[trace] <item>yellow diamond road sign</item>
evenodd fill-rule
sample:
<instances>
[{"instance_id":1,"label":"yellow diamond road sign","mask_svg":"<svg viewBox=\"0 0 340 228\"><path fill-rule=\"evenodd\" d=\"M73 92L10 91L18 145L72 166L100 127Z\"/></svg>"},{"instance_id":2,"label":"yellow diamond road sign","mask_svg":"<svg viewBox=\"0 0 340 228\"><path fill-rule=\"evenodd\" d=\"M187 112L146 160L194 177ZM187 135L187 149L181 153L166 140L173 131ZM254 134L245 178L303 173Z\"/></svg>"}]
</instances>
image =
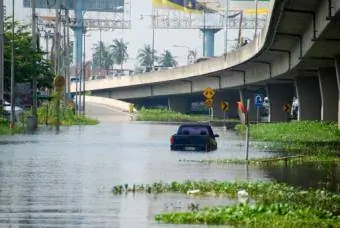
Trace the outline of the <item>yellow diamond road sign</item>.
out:
<instances>
[{"instance_id":1,"label":"yellow diamond road sign","mask_svg":"<svg viewBox=\"0 0 340 228\"><path fill-rule=\"evenodd\" d=\"M213 105L213 100L212 99L209 99L205 100L205 105L207 108L211 108Z\"/></svg>"},{"instance_id":2,"label":"yellow diamond road sign","mask_svg":"<svg viewBox=\"0 0 340 228\"><path fill-rule=\"evenodd\" d=\"M204 97L208 99L210 99L215 95L215 91L209 87L207 88L203 91L203 93Z\"/></svg>"},{"instance_id":3,"label":"yellow diamond road sign","mask_svg":"<svg viewBox=\"0 0 340 228\"><path fill-rule=\"evenodd\" d=\"M221 107L222 111L228 111L229 107L229 103L224 101L221 102Z\"/></svg>"}]
</instances>

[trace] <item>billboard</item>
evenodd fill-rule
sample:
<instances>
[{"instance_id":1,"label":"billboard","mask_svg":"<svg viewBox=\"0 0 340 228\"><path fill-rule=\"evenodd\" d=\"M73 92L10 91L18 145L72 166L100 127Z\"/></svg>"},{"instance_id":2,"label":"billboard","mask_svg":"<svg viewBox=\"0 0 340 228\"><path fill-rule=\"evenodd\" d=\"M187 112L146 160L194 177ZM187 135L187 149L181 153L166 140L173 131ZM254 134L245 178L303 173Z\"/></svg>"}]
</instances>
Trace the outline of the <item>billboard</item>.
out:
<instances>
[{"instance_id":1,"label":"billboard","mask_svg":"<svg viewBox=\"0 0 340 228\"><path fill-rule=\"evenodd\" d=\"M189 13L197 13L224 14L225 6L225 1L223 0L212 1L186 0L152 0L152 4L154 8L158 9L167 10L172 10L180 12ZM229 0L229 11L243 11L244 15L256 15L256 7L258 14L263 15L268 13L268 8L269 0ZM257 2L257 7L255 6Z\"/></svg>"},{"instance_id":2,"label":"billboard","mask_svg":"<svg viewBox=\"0 0 340 228\"><path fill-rule=\"evenodd\" d=\"M60 0L63 7L64 7L70 10L75 10L75 6L76 6L75 2L78 1L83 1L83 10L89 11L106 12L124 12L124 0ZM48 9L55 9L56 7L57 0L36 0L36 4L37 8ZM23 0L23 5L26 9L31 7L31 0Z\"/></svg>"}]
</instances>

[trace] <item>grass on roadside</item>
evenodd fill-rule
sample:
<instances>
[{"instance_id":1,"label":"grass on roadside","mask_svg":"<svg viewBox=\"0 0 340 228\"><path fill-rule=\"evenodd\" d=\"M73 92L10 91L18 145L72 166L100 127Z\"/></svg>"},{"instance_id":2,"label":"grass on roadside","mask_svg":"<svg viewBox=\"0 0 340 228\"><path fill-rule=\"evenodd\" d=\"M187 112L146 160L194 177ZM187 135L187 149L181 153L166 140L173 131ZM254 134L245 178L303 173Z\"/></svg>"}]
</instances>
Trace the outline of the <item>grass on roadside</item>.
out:
<instances>
[{"instance_id":1,"label":"grass on roadside","mask_svg":"<svg viewBox=\"0 0 340 228\"><path fill-rule=\"evenodd\" d=\"M141 108L138 113L137 116L137 121L150 121L171 122L193 122L208 121L212 120L211 117L209 115L199 114L201 115L196 114L194 115L190 114L190 115L172 111L165 109L151 109ZM220 118L214 118L213 120L216 121L222 121L222 119ZM231 121L238 121L236 120L228 120Z\"/></svg>"},{"instance_id":2,"label":"grass on roadside","mask_svg":"<svg viewBox=\"0 0 340 228\"><path fill-rule=\"evenodd\" d=\"M250 137L254 140L267 142L266 147L277 149L282 149L289 151L300 152L310 154L324 155L331 154L329 155L339 154L340 146L340 131L335 123L314 121L295 121L297 122L283 123L276 123L258 124L250 125ZM236 125L235 130L244 135L245 133L245 125Z\"/></svg>"}]
</instances>

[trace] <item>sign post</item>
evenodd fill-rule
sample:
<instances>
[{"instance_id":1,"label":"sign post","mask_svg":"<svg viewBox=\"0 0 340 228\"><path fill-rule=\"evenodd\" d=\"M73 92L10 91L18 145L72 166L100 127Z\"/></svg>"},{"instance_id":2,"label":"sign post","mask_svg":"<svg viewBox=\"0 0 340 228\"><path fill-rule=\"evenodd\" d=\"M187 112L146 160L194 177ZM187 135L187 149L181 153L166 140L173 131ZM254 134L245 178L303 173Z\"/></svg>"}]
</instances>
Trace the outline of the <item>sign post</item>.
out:
<instances>
[{"instance_id":1,"label":"sign post","mask_svg":"<svg viewBox=\"0 0 340 228\"><path fill-rule=\"evenodd\" d=\"M211 121L213 118L213 99L212 99L215 94L215 91L209 87L208 87L203 91L203 95L206 99L205 101L205 105L209 110L209 114L211 117Z\"/></svg>"},{"instance_id":2,"label":"sign post","mask_svg":"<svg viewBox=\"0 0 340 228\"><path fill-rule=\"evenodd\" d=\"M257 111L257 123L259 123L260 115L260 108L263 107L263 100L261 95L259 94L257 94L254 99L254 103Z\"/></svg>"},{"instance_id":3,"label":"sign post","mask_svg":"<svg viewBox=\"0 0 340 228\"><path fill-rule=\"evenodd\" d=\"M247 107L246 112L246 116L245 120L246 119L245 123L246 127L246 146L245 155L246 161L248 161L249 153L249 139L250 131L249 127L250 129L249 122L249 115L250 101L251 100L247 99Z\"/></svg>"},{"instance_id":4,"label":"sign post","mask_svg":"<svg viewBox=\"0 0 340 228\"><path fill-rule=\"evenodd\" d=\"M224 117L224 123L226 120L226 115L229 108L229 102L223 101L221 103L221 110L223 111Z\"/></svg>"},{"instance_id":5,"label":"sign post","mask_svg":"<svg viewBox=\"0 0 340 228\"><path fill-rule=\"evenodd\" d=\"M286 117L288 120L289 114L291 111L291 105L289 104L284 104L283 106L283 110L287 115Z\"/></svg>"},{"instance_id":6,"label":"sign post","mask_svg":"<svg viewBox=\"0 0 340 228\"><path fill-rule=\"evenodd\" d=\"M55 88L56 94L56 115L57 119L55 123L56 129L58 132L60 129L60 100L62 97L61 95L64 90L65 82L65 78L62 76L56 76L54 79L53 84Z\"/></svg>"}]
</instances>

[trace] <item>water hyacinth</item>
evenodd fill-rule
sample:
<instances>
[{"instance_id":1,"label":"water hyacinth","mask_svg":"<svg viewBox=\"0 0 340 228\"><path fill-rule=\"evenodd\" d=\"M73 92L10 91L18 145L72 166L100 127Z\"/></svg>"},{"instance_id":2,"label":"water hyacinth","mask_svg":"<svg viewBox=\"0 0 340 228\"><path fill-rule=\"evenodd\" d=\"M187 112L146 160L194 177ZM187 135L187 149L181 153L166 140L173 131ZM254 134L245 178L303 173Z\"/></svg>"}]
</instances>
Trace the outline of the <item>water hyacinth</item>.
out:
<instances>
[{"instance_id":1,"label":"water hyacinth","mask_svg":"<svg viewBox=\"0 0 340 228\"><path fill-rule=\"evenodd\" d=\"M323 209L329 211L333 214L340 216L340 195L334 194L321 190L315 190L311 189L307 191L281 183L265 181L251 182L234 182L212 181L194 181L188 180L180 183L175 181L168 183L160 182L156 182L152 184L140 185L135 184L131 187L119 185L113 187L113 194L121 194L125 192L163 193L168 192L181 193L186 194L190 191L195 190L199 190L199 195L207 195L224 196L235 199L237 198L238 191L242 189L248 193L250 198L254 199L256 202L268 204L269 203L277 203L282 202L299 205L305 205L312 208L318 209Z\"/></svg>"}]
</instances>

